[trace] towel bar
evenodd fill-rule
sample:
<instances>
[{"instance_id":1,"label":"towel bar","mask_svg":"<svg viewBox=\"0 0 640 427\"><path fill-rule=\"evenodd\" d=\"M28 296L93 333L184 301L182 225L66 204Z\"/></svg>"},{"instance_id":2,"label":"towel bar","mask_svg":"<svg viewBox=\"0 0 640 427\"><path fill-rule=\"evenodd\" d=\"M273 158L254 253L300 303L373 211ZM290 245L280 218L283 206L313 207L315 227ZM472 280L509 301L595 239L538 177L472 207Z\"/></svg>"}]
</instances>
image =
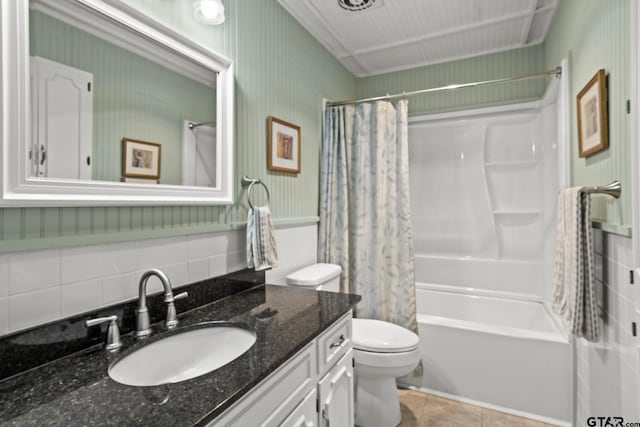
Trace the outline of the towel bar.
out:
<instances>
[{"instance_id":1,"label":"towel bar","mask_svg":"<svg viewBox=\"0 0 640 427\"><path fill-rule=\"evenodd\" d=\"M589 194L606 194L611 196L615 198L619 198L621 194L621 182L617 180L602 186L586 187L585 192Z\"/></svg>"},{"instance_id":2,"label":"towel bar","mask_svg":"<svg viewBox=\"0 0 640 427\"><path fill-rule=\"evenodd\" d=\"M249 205L253 210L254 206L251 200L251 193L252 189L255 184L259 184L263 186L266 192L267 198L267 202L266 206L268 206L270 202L270 195L268 187L258 178L250 178L244 175L241 180L242 187L247 188L247 199Z\"/></svg>"}]
</instances>

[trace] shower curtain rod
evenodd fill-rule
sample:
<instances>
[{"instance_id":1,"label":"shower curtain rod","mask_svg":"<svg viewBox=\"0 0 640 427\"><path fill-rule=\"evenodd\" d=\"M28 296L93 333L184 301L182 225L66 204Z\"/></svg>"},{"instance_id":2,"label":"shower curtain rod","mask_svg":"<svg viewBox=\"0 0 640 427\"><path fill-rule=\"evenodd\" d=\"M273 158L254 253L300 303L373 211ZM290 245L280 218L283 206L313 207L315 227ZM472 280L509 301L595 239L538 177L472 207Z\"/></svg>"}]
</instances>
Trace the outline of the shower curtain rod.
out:
<instances>
[{"instance_id":1,"label":"shower curtain rod","mask_svg":"<svg viewBox=\"0 0 640 427\"><path fill-rule=\"evenodd\" d=\"M557 77L561 76L562 69L559 65L556 69L525 75L523 76L497 79L477 82L458 84L453 84L445 86L400 93L391 95L387 94L382 96L367 98L352 100L332 102L327 102L326 107L337 106L355 104L374 101L396 99L416 95L451 90L474 87L505 82L528 80L545 76L553 75Z\"/></svg>"},{"instance_id":2,"label":"shower curtain rod","mask_svg":"<svg viewBox=\"0 0 640 427\"><path fill-rule=\"evenodd\" d=\"M195 128L206 125L213 124L214 122L215 121L211 121L209 122L196 123L190 122L188 124L188 128L192 130Z\"/></svg>"}]
</instances>

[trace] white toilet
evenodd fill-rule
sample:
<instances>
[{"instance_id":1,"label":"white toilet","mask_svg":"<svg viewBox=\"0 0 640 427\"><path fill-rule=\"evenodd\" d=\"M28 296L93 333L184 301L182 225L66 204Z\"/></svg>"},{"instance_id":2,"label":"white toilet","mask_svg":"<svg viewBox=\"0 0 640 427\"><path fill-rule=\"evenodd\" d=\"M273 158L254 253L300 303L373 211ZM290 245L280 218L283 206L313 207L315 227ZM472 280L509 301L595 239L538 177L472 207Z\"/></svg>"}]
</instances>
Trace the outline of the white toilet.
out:
<instances>
[{"instance_id":1,"label":"white toilet","mask_svg":"<svg viewBox=\"0 0 640 427\"><path fill-rule=\"evenodd\" d=\"M408 374L415 368L420 360L419 336L407 329L391 323L372 319L353 319L352 326L356 384L355 424L365 427L395 427L401 422L401 415L395 379ZM339 277L342 269L338 265L318 263L299 270L287 276L286 281L289 286L303 287L318 290L339 292Z\"/></svg>"}]
</instances>

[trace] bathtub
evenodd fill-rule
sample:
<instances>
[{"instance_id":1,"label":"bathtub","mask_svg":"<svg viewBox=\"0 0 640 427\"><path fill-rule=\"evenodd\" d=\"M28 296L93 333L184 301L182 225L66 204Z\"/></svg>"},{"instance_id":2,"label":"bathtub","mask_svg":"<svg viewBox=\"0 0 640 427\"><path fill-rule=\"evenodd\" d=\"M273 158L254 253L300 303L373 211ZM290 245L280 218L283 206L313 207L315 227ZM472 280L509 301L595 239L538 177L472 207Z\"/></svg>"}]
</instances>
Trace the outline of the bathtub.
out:
<instances>
[{"instance_id":1,"label":"bathtub","mask_svg":"<svg viewBox=\"0 0 640 427\"><path fill-rule=\"evenodd\" d=\"M458 291L448 291L441 285L417 284L417 308L424 374L421 379L403 380L404 385L412 385L440 395L558 424L569 424L572 410L572 377L571 342L555 322L554 317L541 302L465 294Z\"/></svg>"}]
</instances>

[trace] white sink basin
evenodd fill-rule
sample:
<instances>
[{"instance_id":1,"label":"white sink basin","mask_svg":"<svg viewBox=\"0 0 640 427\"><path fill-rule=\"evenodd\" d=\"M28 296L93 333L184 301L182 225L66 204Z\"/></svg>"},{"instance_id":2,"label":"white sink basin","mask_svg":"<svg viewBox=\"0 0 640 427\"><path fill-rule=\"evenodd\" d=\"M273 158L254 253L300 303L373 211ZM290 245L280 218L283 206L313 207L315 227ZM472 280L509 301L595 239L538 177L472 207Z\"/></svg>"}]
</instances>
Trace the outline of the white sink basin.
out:
<instances>
[{"instance_id":1,"label":"white sink basin","mask_svg":"<svg viewBox=\"0 0 640 427\"><path fill-rule=\"evenodd\" d=\"M257 337L254 332L246 329L225 324L213 324L189 329L145 345L125 356L110 367L108 373L113 380L122 384L134 386L153 386L170 383L174 383L197 377L219 368L231 362L243 354L252 347Z\"/></svg>"}]
</instances>

